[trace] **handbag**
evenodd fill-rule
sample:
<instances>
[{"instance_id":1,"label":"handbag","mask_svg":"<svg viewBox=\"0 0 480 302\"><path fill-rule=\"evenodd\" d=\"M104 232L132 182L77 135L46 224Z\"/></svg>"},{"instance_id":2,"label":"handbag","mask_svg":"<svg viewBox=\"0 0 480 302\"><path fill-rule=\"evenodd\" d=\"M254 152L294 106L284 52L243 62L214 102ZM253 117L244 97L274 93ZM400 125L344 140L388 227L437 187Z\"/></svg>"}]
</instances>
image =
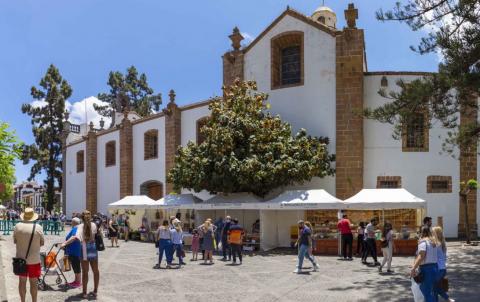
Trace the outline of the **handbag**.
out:
<instances>
[{"instance_id":1,"label":"handbag","mask_svg":"<svg viewBox=\"0 0 480 302\"><path fill-rule=\"evenodd\" d=\"M103 251L105 250L105 246L103 240L102 235L98 233L95 234L95 238L96 250L99 251Z\"/></svg>"},{"instance_id":2,"label":"handbag","mask_svg":"<svg viewBox=\"0 0 480 302\"><path fill-rule=\"evenodd\" d=\"M36 223L34 222L32 233L30 237L29 243L27 251L25 258L13 258L12 261L13 271L15 275L19 275L24 274L27 272L27 264L26 260L28 257L35 231Z\"/></svg>"},{"instance_id":3,"label":"handbag","mask_svg":"<svg viewBox=\"0 0 480 302\"><path fill-rule=\"evenodd\" d=\"M439 280L437 286L445 292L448 292L449 288L449 282L447 278L443 277L443 278Z\"/></svg>"},{"instance_id":4,"label":"handbag","mask_svg":"<svg viewBox=\"0 0 480 302\"><path fill-rule=\"evenodd\" d=\"M382 240L381 239L380 246L381 244L381 248L387 248L388 246L388 240L384 240L386 239Z\"/></svg>"},{"instance_id":5,"label":"handbag","mask_svg":"<svg viewBox=\"0 0 480 302\"><path fill-rule=\"evenodd\" d=\"M63 270L61 271L66 272L71 271L71 264L68 256L64 256L63 259Z\"/></svg>"},{"instance_id":6,"label":"handbag","mask_svg":"<svg viewBox=\"0 0 480 302\"><path fill-rule=\"evenodd\" d=\"M413 277L414 281L418 284L421 284L423 281L423 275L422 273L418 273L417 275Z\"/></svg>"}]
</instances>

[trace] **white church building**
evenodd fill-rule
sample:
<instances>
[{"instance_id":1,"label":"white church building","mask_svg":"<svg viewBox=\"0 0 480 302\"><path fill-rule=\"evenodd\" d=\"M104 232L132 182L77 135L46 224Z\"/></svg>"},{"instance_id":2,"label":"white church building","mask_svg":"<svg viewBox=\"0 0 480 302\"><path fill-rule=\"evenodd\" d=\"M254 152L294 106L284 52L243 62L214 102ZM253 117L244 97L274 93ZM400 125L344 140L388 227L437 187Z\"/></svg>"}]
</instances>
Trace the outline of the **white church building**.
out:
<instances>
[{"instance_id":1,"label":"white church building","mask_svg":"<svg viewBox=\"0 0 480 302\"><path fill-rule=\"evenodd\" d=\"M346 199L364 188L392 188L403 187L413 194L427 201L427 215L443 225L447 237L455 237L464 233L462 207L458 195L460 181L477 177L479 167L476 153L460 152L456 158L442 152L442 143L448 132L436 124L429 129L426 117L420 113L415 121L405 127L400 140L392 139L392 126L363 118L357 113L364 108L383 105L387 100L378 94L379 89L397 90L396 82L400 79L408 81L430 74L414 71L369 71L366 59L364 30L356 27L358 12L351 3L344 13L348 25L343 29L336 26L337 16L330 8L320 7L309 16L288 8L270 24L247 46L241 46L242 36L236 27L231 35L232 49L223 55L223 85L229 85L236 79L257 81L259 91L269 94L270 110L292 125L294 131L304 127L310 135L329 137L329 152L336 154L336 176L322 179L315 179L301 188L320 188L341 199ZM166 179L167 172L173 165L176 148L190 141L198 142L202 139L199 130L209 115L209 100L179 107L175 102L175 93L171 91L169 103L163 111L144 118L139 117L133 112L117 113L113 125L108 129L71 125L65 136L63 192L67 216L85 209L106 213L108 204L128 195L146 194L157 199L173 191L173 187ZM476 206L478 196L476 191L469 196L469 220L475 231L479 213Z\"/></svg>"}]
</instances>

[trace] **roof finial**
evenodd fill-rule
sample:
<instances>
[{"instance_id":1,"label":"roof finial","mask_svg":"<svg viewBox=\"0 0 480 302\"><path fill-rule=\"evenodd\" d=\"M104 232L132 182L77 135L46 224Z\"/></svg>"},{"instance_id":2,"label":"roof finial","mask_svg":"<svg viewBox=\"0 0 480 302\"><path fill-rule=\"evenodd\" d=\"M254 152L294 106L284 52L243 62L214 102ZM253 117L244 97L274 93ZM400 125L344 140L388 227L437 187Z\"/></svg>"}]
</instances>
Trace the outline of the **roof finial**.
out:
<instances>
[{"instance_id":1,"label":"roof finial","mask_svg":"<svg viewBox=\"0 0 480 302\"><path fill-rule=\"evenodd\" d=\"M351 4L348 4L348 9L344 11L345 13L345 17L347 21L348 28L352 28L350 29L356 28L356 19L358 19L358 9L355 8L353 3L349 3Z\"/></svg>"},{"instance_id":2,"label":"roof finial","mask_svg":"<svg viewBox=\"0 0 480 302\"><path fill-rule=\"evenodd\" d=\"M239 50L241 46L241 42L244 38L241 34L239 29L240 28L236 27L233 29L233 33L228 37L230 38L232 42L232 46L235 51L237 51Z\"/></svg>"},{"instance_id":3,"label":"roof finial","mask_svg":"<svg viewBox=\"0 0 480 302\"><path fill-rule=\"evenodd\" d=\"M169 95L170 103L174 103L175 101L175 99L176 95L174 90L172 88L169 93Z\"/></svg>"}]
</instances>

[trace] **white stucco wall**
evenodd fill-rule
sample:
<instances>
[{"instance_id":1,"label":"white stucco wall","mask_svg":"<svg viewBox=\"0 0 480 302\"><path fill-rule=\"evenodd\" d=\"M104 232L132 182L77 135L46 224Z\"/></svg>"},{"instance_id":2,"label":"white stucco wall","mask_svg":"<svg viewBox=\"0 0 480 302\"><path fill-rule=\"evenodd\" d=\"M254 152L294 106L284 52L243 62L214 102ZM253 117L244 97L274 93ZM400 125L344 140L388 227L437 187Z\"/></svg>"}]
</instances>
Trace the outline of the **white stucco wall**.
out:
<instances>
[{"instance_id":1,"label":"white stucco wall","mask_svg":"<svg viewBox=\"0 0 480 302\"><path fill-rule=\"evenodd\" d=\"M71 146L67 148L66 153L66 171L63 172L66 173L66 215L70 218L72 213L74 212L78 213L84 211L86 207L86 142L82 142ZM84 172L77 173L76 162L76 155L79 150L84 150L85 154L84 159Z\"/></svg>"},{"instance_id":2,"label":"white stucco wall","mask_svg":"<svg viewBox=\"0 0 480 302\"><path fill-rule=\"evenodd\" d=\"M207 105L203 106L190 109L181 111L181 142L182 146L186 146L189 141L192 141L196 143L196 122L200 119L209 116L210 112Z\"/></svg>"},{"instance_id":3,"label":"white stucco wall","mask_svg":"<svg viewBox=\"0 0 480 302\"><path fill-rule=\"evenodd\" d=\"M435 224L438 218L442 216L446 237L457 237L459 215L458 187L459 179L459 161L446 154L441 154L443 140L448 132L437 123L429 132L429 152L402 152L401 140L392 139L393 127L389 124L384 124L370 120L364 120L364 127L364 161L364 188L376 188L377 176L401 176L402 187L406 189L415 195L426 200L428 205L427 214L433 218ZM388 101L377 93L380 88L381 75L365 76L364 87L365 107L378 107ZM452 193L427 193L427 178L431 175L452 176ZM395 83L401 77L396 75L389 75L388 80L388 89L399 90ZM412 80L418 76L402 76L403 80Z\"/></svg>"},{"instance_id":4,"label":"white stucco wall","mask_svg":"<svg viewBox=\"0 0 480 302\"><path fill-rule=\"evenodd\" d=\"M160 181L163 185L163 194L169 194L166 192L165 159L165 117L160 117L151 120L139 123L133 125L133 194L136 195L140 194L140 186L147 181ZM148 160L144 160L144 133L152 129L158 129L158 158Z\"/></svg>"},{"instance_id":5,"label":"white stucco wall","mask_svg":"<svg viewBox=\"0 0 480 302\"><path fill-rule=\"evenodd\" d=\"M281 118L291 124L294 134L301 128L305 128L310 135L325 136L330 138L329 151L335 154L336 110L336 78L335 74L336 66L336 41L334 37L320 30L288 15L278 23L255 45L245 55L244 75L247 80L255 80L258 86L258 90L269 94L270 111L275 114L279 114ZM279 34L289 31L304 31L304 85L295 87L271 90L271 39ZM323 179L315 179L312 183L303 185L303 187L322 188L333 194L335 193L335 179L330 177Z\"/></svg>"},{"instance_id":6,"label":"white stucco wall","mask_svg":"<svg viewBox=\"0 0 480 302\"><path fill-rule=\"evenodd\" d=\"M108 213L108 204L120 200L120 159L119 130L114 131L97 137L97 210L102 213ZM106 167L106 155L105 151L106 143L111 141L115 141L115 146L116 150L115 155L115 165Z\"/></svg>"}]
</instances>

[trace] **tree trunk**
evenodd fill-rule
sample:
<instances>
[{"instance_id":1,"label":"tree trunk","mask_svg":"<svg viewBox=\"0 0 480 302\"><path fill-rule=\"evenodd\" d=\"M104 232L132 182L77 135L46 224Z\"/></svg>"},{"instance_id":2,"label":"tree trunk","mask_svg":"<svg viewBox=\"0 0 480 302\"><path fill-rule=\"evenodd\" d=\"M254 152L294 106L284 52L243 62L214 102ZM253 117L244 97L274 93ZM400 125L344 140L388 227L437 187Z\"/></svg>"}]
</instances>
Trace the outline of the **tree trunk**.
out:
<instances>
[{"instance_id":1,"label":"tree trunk","mask_svg":"<svg viewBox=\"0 0 480 302\"><path fill-rule=\"evenodd\" d=\"M463 198L464 208L464 213L465 225L466 239L466 243L469 244L471 243L471 237L469 224L468 207L468 192L466 193L461 194L462 200Z\"/></svg>"}]
</instances>

